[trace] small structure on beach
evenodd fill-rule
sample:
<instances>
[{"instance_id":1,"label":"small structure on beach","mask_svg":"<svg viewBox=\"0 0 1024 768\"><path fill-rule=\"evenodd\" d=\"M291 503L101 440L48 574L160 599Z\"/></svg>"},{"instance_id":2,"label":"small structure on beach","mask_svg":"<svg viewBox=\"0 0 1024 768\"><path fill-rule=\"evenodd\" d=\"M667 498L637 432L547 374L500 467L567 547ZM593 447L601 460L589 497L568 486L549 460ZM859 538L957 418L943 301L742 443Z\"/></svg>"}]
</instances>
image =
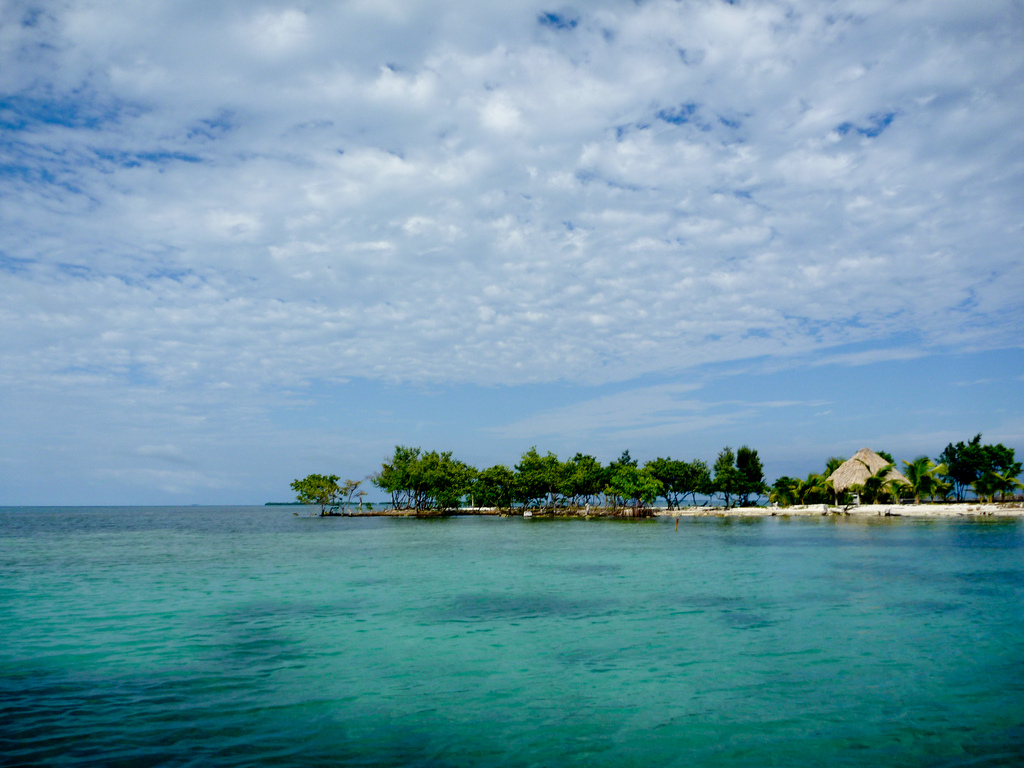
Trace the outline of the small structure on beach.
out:
<instances>
[{"instance_id":1,"label":"small structure on beach","mask_svg":"<svg viewBox=\"0 0 1024 768\"><path fill-rule=\"evenodd\" d=\"M868 479L874 475L884 467L890 465L889 461L868 448L862 448L835 470L827 479L837 496L854 486L863 487ZM905 476L893 467L885 474L883 482L888 483L895 481L910 488L910 483ZM857 502L860 503L859 492Z\"/></svg>"}]
</instances>

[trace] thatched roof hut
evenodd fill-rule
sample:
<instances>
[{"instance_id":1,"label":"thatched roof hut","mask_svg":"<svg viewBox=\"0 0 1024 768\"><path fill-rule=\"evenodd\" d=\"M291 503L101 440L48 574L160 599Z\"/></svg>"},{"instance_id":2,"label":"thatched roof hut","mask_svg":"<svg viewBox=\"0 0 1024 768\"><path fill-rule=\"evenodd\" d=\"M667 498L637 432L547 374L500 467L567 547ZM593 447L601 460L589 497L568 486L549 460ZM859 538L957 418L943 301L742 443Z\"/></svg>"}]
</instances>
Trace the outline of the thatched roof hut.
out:
<instances>
[{"instance_id":1,"label":"thatched roof hut","mask_svg":"<svg viewBox=\"0 0 1024 768\"><path fill-rule=\"evenodd\" d=\"M862 448L852 457L837 468L828 478L837 493L841 493L854 485L863 485L868 478L890 463L876 453L867 448ZM893 480L910 486L906 477L893 467L885 476L886 483Z\"/></svg>"}]
</instances>

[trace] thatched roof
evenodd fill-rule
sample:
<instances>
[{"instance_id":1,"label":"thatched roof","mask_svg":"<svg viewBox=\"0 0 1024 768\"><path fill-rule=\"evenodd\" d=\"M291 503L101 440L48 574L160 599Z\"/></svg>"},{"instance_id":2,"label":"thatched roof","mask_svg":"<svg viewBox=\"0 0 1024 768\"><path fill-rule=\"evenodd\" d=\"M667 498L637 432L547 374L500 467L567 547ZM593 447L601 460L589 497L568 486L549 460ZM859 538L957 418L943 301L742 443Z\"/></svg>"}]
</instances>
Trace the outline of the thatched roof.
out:
<instances>
[{"instance_id":1,"label":"thatched roof","mask_svg":"<svg viewBox=\"0 0 1024 768\"><path fill-rule=\"evenodd\" d=\"M867 479L889 463L881 456L867 448L862 448L852 457L837 468L828 478L836 492L841 493L853 485L863 485ZM895 480L909 486L910 484L906 477L894 468L885 475L885 481Z\"/></svg>"}]
</instances>

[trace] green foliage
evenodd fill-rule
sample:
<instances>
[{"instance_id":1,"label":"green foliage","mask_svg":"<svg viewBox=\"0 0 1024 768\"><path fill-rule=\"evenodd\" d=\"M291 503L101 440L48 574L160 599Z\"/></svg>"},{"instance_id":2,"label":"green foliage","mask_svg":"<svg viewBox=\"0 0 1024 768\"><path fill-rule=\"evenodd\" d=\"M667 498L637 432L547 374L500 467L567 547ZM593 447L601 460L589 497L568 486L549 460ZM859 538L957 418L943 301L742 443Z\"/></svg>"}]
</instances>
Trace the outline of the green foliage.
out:
<instances>
[{"instance_id":1,"label":"green foliage","mask_svg":"<svg viewBox=\"0 0 1024 768\"><path fill-rule=\"evenodd\" d=\"M679 460L673 460L668 457L664 458L660 457L646 463L643 468L662 484L662 495L665 499L668 509L678 508L683 497L682 487L686 479L687 462Z\"/></svg>"},{"instance_id":2,"label":"green foliage","mask_svg":"<svg viewBox=\"0 0 1024 768\"><path fill-rule=\"evenodd\" d=\"M892 463L885 465L865 480L864 484L855 484L850 487L851 491L859 494L862 503L871 504L881 501L884 496L892 494L892 486L886 484L892 482L886 480L886 475L894 468Z\"/></svg>"},{"instance_id":3,"label":"green foliage","mask_svg":"<svg viewBox=\"0 0 1024 768\"><path fill-rule=\"evenodd\" d=\"M338 485L339 476L332 475L311 474L304 478L294 480L289 487L296 492L298 503L320 505L322 516L339 509L342 490Z\"/></svg>"},{"instance_id":4,"label":"green foliage","mask_svg":"<svg viewBox=\"0 0 1024 768\"><path fill-rule=\"evenodd\" d=\"M727 446L720 451L714 465L714 472L713 487L714 491L722 496L724 506L728 508L733 505L734 497L741 492L745 482L745 478L741 471L736 467L736 455L731 447Z\"/></svg>"},{"instance_id":5,"label":"green foliage","mask_svg":"<svg viewBox=\"0 0 1024 768\"><path fill-rule=\"evenodd\" d=\"M556 455L550 452L543 456L538 453L535 446L531 448L521 456L520 462L515 468L519 478L516 487L517 500L528 506L535 506L543 502L546 507L549 503L552 508L556 506L564 483L563 466Z\"/></svg>"},{"instance_id":6,"label":"green foliage","mask_svg":"<svg viewBox=\"0 0 1024 768\"><path fill-rule=\"evenodd\" d=\"M413 478L416 471L416 467L420 459L421 449L404 446L397 446L390 461L383 462L381 471L372 477L373 484L389 493L392 498L392 509L413 508L416 502L414 495L414 482Z\"/></svg>"},{"instance_id":7,"label":"green foliage","mask_svg":"<svg viewBox=\"0 0 1024 768\"><path fill-rule=\"evenodd\" d=\"M686 482L686 494L691 496L693 504L696 505L696 497L698 494L710 498L715 492L715 488L714 483L709 466L705 461L695 459L689 463L689 478Z\"/></svg>"},{"instance_id":8,"label":"green foliage","mask_svg":"<svg viewBox=\"0 0 1024 768\"><path fill-rule=\"evenodd\" d=\"M381 471L372 478L374 485L391 493L393 508L409 508L419 511L435 509L443 511L459 507L463 498L470 492L476 471L468 465L452 458L451 452L432 451L424 453L418 448L397 446L390 462L384 462Z\"/></svg>"},{"instance_id":9,"label":"green foliage","mask_svg":"<svg viewBox=\"0 0 1024 768\"><path fill-rule=\"evenodd\" d=\"M999 494L1002 500L1006 500L1006 495L1024 487L1022 483L1007 473L987 472L974 482L973 488L978 497L991 502L995 500L995 495Z\"/></svg>"},{"instance_id":10,"label":"green foliage","mask_svg":"<svg viewBox=\"0 0 1024 768\"><path fill-rule=\"evenodd\" d=\"M708 495L714 493L710 473L706 463L698 459L689 462L682 460L674 460L669 457L664 458L660 457L644 464L644 468L662 484L662 491L660 495L664 497L669 508L679 508L688 495L695 506L697 494Z\"/></svg>"},{"instance_id":11,"label":"green foliage","mask_svg":"<svg viewBox=\"0 0 1024 768\"><path fill-rule=\"evenodd\" d=\"M721 494L725 507L738 506L746 506L756 502L759 496L768 493L769 489L765 482L762 463L756 450L744 445L735 452L728 446L721 450L714 465L714 479L710 478L706 464L695 461L688 475L686 493Z\"/></svg>"},{"instance_id":12,"label":"green foliage","mask_svg":"<svg viewBox=\"0 0 1024 768\"><path fill-rule=\"evenodd\" d=\"M472 486L473 501L476 506L487 507L496 507L500 509L508 509L514 504L516 489L516 476L507 466L499 464L479 472Z\"/></svg>"},{"instance_id":13,"label":"green foliage","mask_svg":"<svg viewBox=\"0 0 1024 768\"><path fill-rule=\"evenodd\" d=\"M827 459L826 466L824 473L824 477L827 478L846 461L841 457L834 456Z\"/></svg>"},{"instance_id":14,"label":"green foliage","mask_svg":"<svg viewBox=\"0 0 1024 768\"><path fill-rule=\"evenodd\" d=\"M603 490L605 477L604 469L598 460L593 456L577 453L573 458L564 463L561 472L562 482L560 490L563 496L568 499L571 505L576 506L591 503Z\"/></svg>"},{"instance_id":15,"label":"green foliage","mask_svg":"<svg viewBox=\"0 0 1024 768\"><path fill-rule=\"evenodd\" d=\"M967 489L973 487L977 495L986 498L993 498L996 493L1006 493L1015 487L1015 480L1022 470L1021 463L1015 461L1015 451L1001 444L991 445L982 445L980 432L969 443L959 442L955 445L950 443L938 458L938 462L945 465L945 472L941 473L953 486L957 499L962 501L965 497Z\"/></svg>"},{"instance_id":16,"label":"green foliage","mask_svg":"<svg viewBox=\"0 0 1024 768\"><path fill-rule=\"evenodd\" d=\"M788 507L800 503L799 498L799 486L802 481L797 478L786 476L781 476L773 482L769 495L769 501L777 504L783 507Z\"/></svg>"},{"instance_id":17,"label":"green foliage","mask_svg":"<svg viewBox=\"0 0 1024 768\"><path fill-rule=\"evenodd\" d=\"M910 491L909 486L904 482L896 477L883 482L882 490L888 495L891 502L896 504L900 503L904 495Z\"/></svg>"},{"instance_id":18,"label":"green foliage","mask_svg":"<svg viewBox=\"0 0 1024 768\"><path fill-rule=\"evenodd\" d=\"M457 509L467 499L474 505L507 509L517 504L546 507L552 511L591 503L604 492L607 505L614 507L626 501L637 511L661 495L669 508L676 508L689 498L696 505L698 496L719 497L726 507L755 504L763 494L782 506L841 502L828 478L843 462L842 457L829 457L823 473L810 473L806 479L780 476L769 489L757 451L743 444L736 452L727 446L720 451L712 469L702 460L683 461L661 456L640 467L627 450L605 467L594 456L578 453L563 463L552 451L542 455L532 446L513 469L499 464L481 472L452 457L451 452L423 452L419 447L398 446L371 481L391 495L392 508L443 511ZM913 494L915 500L945 498L953 491L961 500L970 488L981 498L995 499L1024 488L1018 477L1023 469L1010 447L982 444L980 433L967 443L949 444L934 464L926 455L904 463L909 486L885 478L893 466L891 462L850 491L858 492L866 503ZM290 484L300 502L320 505L321 513L363 504L362 482L349 480L339 487L337 475L311 475ZM891 460L890 454L879 452L882 457Z\"/></svg>"},{"instance_id":19,"label":"green foliage","mask_svg":"<svg viewBox=\"0 0 1024 768\"><path fill-rule=\"evenodd\" d=\"M771 489L769 500L783 506L819 504L832 503L835 495L831 484L825 475L812 473L804 480L784 476L776 480Z\"/></svg>"},{"instance_id":20,"label":"green foliage","mask_svg":"<svg viewBox=\"0 0 1024 768\"><path fill-rule=\"evenodd\" d=\"M662 491L662 483L646 468L640 469L633 463L622 463L617 466L611 478L606 492L612 496L629 501L635 513L639 513L643 507L653 502Z\"/></svg>"},{"instance_id":21,"label":"green foliage","mask_svg":"<svg viewBox=\"0 0 1024 768\"><path fill-rule=\"evenodd\" d=\"M737 504L741 506L748 506L755 502L760 495L767 493L768 489L764 481L763 466L756 450L752 449L747 446L741 446L736 453L736 467L741 477L736 493L738 497Z\"/></svg>"},{"instance_id":22,"label":"green foliage","mask_svg":"<svg viewBox=\"0 0 1024 768\"><path fill-rule=\"evenodd\" d=\"M621 466L630 466L636 468L638 465L638 461L630 456L630 452L628 449L623 451L619 458L611 462L608 467L610 475L615 473Z\"/></svg>"},{"instance_id":23,"label":"green foliage","mask_svg":"<svg viewBox=\"0 0 1024 768\"><path fill-rule=\"evenodd\" d=\"M944 502L948 500L949 496L953 491L953 483L945 481L940 478L943 473L941 469L937 469L936 474L940 476L935 479L933 486L931 500ZM944 468L943 465L939 465L939 468Z\"/></svg>"},{"instance_id":24,"label":"green foliage","mask_svg":"<svg viewBox=\"0 0 1024 768\"><path fill-rule=\"evenodd\" d=\"M914 496L916 502L920 502L922 495L932 499L936 491L936 484L938 480L936 474L940 469L944 472L946 468L941 465L936 465L926 456L920 456L911 461L902 461L905 467L904 474L909 483L908 492Z\"/></svg>"},{"instance_id":25,"label":"green foliage","mask_svg":"<svg viewBox=\"0 0 1024 768\"><path fill-rule=\"evenodd\" d=\"M415 487L420 503L419 509L430 509L447 510L456 509L461 505L462 499L468 495L476 472L473 468L462 462L452 458L452 453L432 451L424 454L419 464Z\"/></svg>"},{"instance_id":26,"label":"green foliage","mask_svg":"<svg viewBox=\"0 0 1024 768\"><path fill-rule=\"evenodd\" d=\"M876 451L877 455L886 460L890 465L895 465L895 460L891 454L887 452L883 451Z\"/></svg>"}]
</instances>

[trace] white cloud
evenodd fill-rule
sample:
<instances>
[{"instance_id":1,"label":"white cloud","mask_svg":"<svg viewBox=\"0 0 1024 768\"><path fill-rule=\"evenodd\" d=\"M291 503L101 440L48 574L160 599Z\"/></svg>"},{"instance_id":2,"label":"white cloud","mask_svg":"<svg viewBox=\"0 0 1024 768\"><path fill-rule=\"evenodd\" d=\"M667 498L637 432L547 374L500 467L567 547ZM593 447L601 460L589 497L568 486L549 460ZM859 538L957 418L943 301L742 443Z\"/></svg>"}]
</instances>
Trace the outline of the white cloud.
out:
<instances>
[{"instance_id":1,"label":"white cloud","mask_svg":"<svg viewBox=\"0 0 1024 768\"><path fill-rule=\"evenodd\" d=\"M582 445L613 442L621 443L659 440L666 437L678 439L703 431L752 420L758 413L776 409L814 409L826 405L827 401L774 400L742 401L715 399L712 393L697 394L704 386L695 384L669 384L636 388L537 413L490 431L496 435L524 443L541 441L555 437Z\"/></svg>"},{"instance_id":2,"label":"white cloud","mask_svg":"<svg viewBox=\"0 0 1024 768\"><path fill-rule=\"evenodd\" d=\"M594 2L573 12L574 26L539 23L550 8L525 0L504 3L148 4L68 0L35 16L20 2L0 10L0 122L0 381L23 387L73 386L84 377L117 389L143 380L184 398L193 386L263 389L351 377L488 384L557 381L608 382L753 356L859 362L880 353L908 357L959 345L979 350L1020 345L1024 264L1020 258L1024 37L1016 4L813 2ZM897 352L847 353L847 344L871 344Z\"/></svg>"},{"instance_id":3,"label":"white cloud","mask_svg":"<svg viewBox=\"0 0 1024 768\"><path fill-rule=\"evenodd\" d=\"M501 133L509 133L518 131L522 126L521 112L505 98L499 96L488 100L481 109L481 121L486 127Z\"/></svg>"},{"instance_id":4,"label":"white cloud","mask_svg":"<svg viewBox=\"0 0 1024 768\"><path fill-rule=\"evenodd\" d=\"M308 20L306 14L299 10L290 8L279 11L262 11L246 21L242 28L243 44L250 43L258 54L267 55L277 55L294 50L304 42L308 35Z\"/></svg>"},{"instance_id":5,"label":"white cloud","mask_svg":"<svg viewBox=\"0 0 1024 768\"><path fill-rule=\"evenodd\" d=\"M177 447L171 444L164 445L140 445L136 451L138 455L145 457L154 457L175 464L187 464L191 463L188 457Z\"/></svg>"}]
</instances>

